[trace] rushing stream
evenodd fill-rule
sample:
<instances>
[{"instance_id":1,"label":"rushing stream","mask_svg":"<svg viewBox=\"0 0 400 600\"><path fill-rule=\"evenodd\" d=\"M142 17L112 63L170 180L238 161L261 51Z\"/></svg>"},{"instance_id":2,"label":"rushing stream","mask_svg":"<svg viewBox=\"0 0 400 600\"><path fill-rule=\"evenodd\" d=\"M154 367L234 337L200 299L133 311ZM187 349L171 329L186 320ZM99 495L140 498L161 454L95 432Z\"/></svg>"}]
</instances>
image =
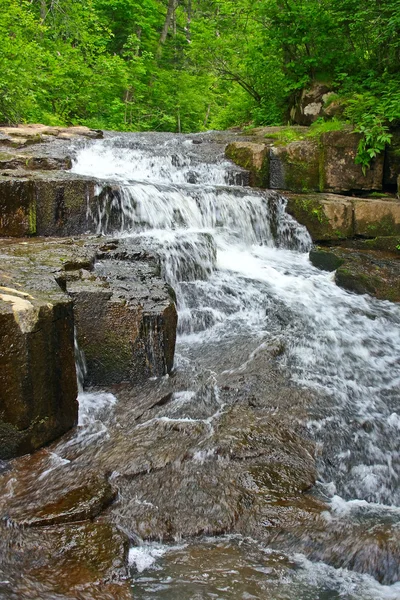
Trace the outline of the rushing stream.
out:
<instances>
[{"instance_id":1,"label":"rushing stream","mask_svg":"<svg viewBox=\"0 0 400 600\"><path fill-rule=\"evenodd\" d=\"M215 458L215 433L233 394L239 395L251 385L257 396L283 386L290 417L302 433L317 443L318 484L315 494L330 505L323 518L348 532L339 552L350 554L363 543L362 535L380 536L383 528L391 544L399 540L400 492L400 306L348 293L335 285L332 274L316 270L307 259L312 242L306 230L285 213L285 198L275 192L263 192L243 186L247 176L223 157L223 145L213 141L213 135L177 137L171 134L125 134L86 144L77 151L73 172L98 178L98 212L88 211L88 219L99 233L140 240L160 255L163 275L176 292L179 321L174 377L150 382L134 399L142 412L135 415L135 445L143 444L141 474L151 462L150 428L191 428L192 446L186 451L200 468ZM170 543L144 542L130 524L129 502L141 510L157 501L157 493L145 495L145 487L121 487L121 512L112 518L136 541L129 553L135 600L193 599L350 600L400 599L400 583L396 583L396 568L389 564L372 565L381 584L356 562L340 563L350 569L329 567L329 548L309 554L306 540L272 546L240 534L180 539ZM57 444L55 469L72 460L97 461L108 466L116 480L124 470L123 459L116 456L119 436L133 412L128 389L80 394L80 419L78 432ZM167 398L156 410L146 410L146 396L154 394ZM309 400L301 405L296 389L302 391ZM182 515L183 538L190 529ZM135 513L135 523L142 523L141 513ZM371 556L365 562L382 561Z\"/></svg>"}]
</instances>

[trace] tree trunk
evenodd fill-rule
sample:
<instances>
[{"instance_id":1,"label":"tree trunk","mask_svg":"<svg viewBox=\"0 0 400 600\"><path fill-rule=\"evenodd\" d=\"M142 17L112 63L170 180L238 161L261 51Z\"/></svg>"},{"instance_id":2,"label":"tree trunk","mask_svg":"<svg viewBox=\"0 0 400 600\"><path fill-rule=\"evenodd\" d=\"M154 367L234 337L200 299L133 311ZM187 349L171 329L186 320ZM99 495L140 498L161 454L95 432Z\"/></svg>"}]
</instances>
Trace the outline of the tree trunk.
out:
<instances>
[{"instance_id":1,"label":"tree trunk","mask_svg":"<svg viewBox=\"0 0 400 600\"><path fill-rule=\"evenodd\" d=\"M166 16L163 28L161 34L157 54L161 54L161 46L165 43L168 33L169 28L171 24L172 19L179 2L179 0L168 0L168 7Z\"/></svg>"},{"instance_id":2,"label":"tree trunk","mask_svg":"<svg viewBox=\"0 0 400 600\"><path fill-rule=\"evenodd\" d=\"M43 23L47 15L47 1L45 0L40 0L40 13L41 23Z\"/></svg>"}]
</instances>

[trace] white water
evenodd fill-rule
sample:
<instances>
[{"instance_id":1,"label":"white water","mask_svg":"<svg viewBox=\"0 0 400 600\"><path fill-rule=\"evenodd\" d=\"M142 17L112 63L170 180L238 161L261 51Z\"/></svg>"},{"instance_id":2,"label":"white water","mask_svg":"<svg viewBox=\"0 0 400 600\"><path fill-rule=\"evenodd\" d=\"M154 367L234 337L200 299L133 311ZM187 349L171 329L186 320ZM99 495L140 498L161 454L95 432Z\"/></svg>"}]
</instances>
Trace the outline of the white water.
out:
<instances>
[{"instance_id":1,"label":"white water","mask_svg":"<svg viewBox=\"0 0 400 600\"><path fill-rule=\"evenodd\" d=\"M310 418L307 426L327 450L330 460L321 462L321 483L326 495L333 498L333 513L352 511L357 503L372 511L391 511L400 504L400 401L400 306L348 293L335 285L332 275L314 269L307 258L311 240L306 231L284 213L285 200L279 195L226 186L230 179L228 164L222 158L216 165L193 163L172 138L150 149L123 148L123 142L111 144L104 142L94 144L79 153L74 165L74 172L116 181L112 186L99 182L98 212L89 215L99 232L140 237L160 254L164 275L177 291L181 348L243 334L264 337L268 334L285 342L285 352L281 361L299 383L317 390L327 399ZM398 589L386 590L374 583L376 590L357 598L397 598ZM330 576L325 566L314 566L319 577ZM196 167L196 184L190 184L190 171ZM336 572L335 576L344 581L348 575Z\"/></svg>"}]
</instances>

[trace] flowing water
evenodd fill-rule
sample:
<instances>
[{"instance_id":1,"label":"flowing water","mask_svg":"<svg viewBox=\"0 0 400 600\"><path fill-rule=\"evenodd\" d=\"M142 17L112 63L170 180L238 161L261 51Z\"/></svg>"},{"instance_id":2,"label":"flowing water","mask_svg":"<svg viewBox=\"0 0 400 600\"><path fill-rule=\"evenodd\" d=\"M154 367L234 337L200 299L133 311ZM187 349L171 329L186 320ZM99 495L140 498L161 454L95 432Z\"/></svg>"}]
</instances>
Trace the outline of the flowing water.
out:
<instances>
[{"instance_id":1,"label":"flowing water","mask_svg":"<svg viewBox=\"0 0 400 600\"><path fill-rule=\"evenodd\" d=\"M400 306L391 303L348 293L335 285L332 274L314 269L307 257L312 242L306 230L285 213L285 198L277 192L264 192L244 187L247 175L224 159L222 141L214 134L178 137L171 134L125 134L88 144L77 151L73 172L98 178L96 211L88 209L88 222L96 232L140 241L159 253L163 275L176 291L179 325L174 378L184 383L174 391L168 378L148 385L170 393L160 413L143 410L135 430L139 441L154 424L164 430L172 425L202 432L201 442L191 453L200 466L213 457L214 449L209 442L229 400L220 381L231 378L244 386L252 365L261 364L259 385L272 386L273 373L263 384L263 372L274 348L274 368L291 378L293 389L307 389L315 400L293 416L297 423L317 444L318 477L317 492L331 507L324 520L369 533L384 526L390 539L398 540L400 505ZM166 544L136 541L129 554L135 599L239 599L304 600L400 598L400 587L392 567L375 568L385 586L369 575L326 565L324 552L305 558L301 542L295 547L277 549L239 534ZM112 445L114 423L129 418L123 393L80 393L80 426L78 434L61 443L57 452L63 461L73 459L95 447L93 458ZM350 554L357 541L355 537L341 547ZM129 532L129 513L125 512L120 522ZM147 504L135 491L132 502ZM120 470L117 459L112 463L116 479Z\"/></svg>"}]
</instances>

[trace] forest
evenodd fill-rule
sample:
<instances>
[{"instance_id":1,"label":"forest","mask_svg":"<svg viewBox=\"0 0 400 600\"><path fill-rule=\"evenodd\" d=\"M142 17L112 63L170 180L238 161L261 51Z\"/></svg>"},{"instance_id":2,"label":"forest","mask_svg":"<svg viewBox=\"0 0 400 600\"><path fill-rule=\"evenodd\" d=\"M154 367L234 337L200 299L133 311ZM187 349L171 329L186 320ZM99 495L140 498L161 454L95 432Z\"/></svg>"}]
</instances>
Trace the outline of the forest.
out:
<instances>
[{"instance_id":1,"label":"forest","mask_svg":"<svg viewBox=\"0 0 400 600\"><path fill-rule=\"evenodd\" d=\"M353 123L365 135L372 153L390 139L389 128L400 120L400 0L79 0L2 0L0 8L0 123L40 122L50 125L82 124L95 128L130 131L143 130L190 132L239 126L287 124L289 107L299 92L315 81L327 83L335 93L334 98L342 107L340 119Z\"/></svg>"}]
</instances>

